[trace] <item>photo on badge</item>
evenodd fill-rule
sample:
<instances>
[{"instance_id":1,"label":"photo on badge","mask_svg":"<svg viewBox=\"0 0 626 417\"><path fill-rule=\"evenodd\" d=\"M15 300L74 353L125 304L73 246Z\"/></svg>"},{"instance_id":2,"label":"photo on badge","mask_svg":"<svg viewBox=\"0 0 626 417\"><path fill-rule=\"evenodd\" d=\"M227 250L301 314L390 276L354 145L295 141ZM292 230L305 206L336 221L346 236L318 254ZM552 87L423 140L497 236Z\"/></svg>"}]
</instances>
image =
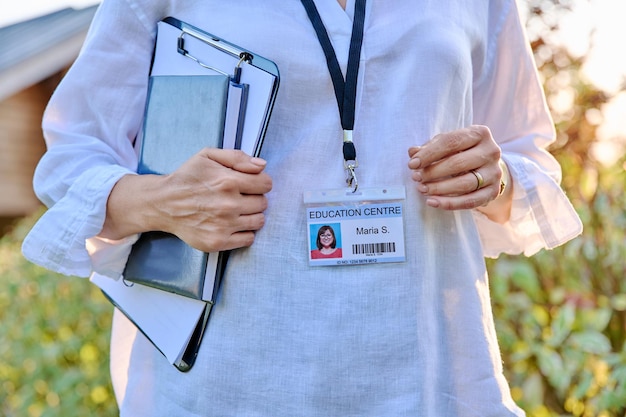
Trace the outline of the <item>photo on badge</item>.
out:
<instances>
[{"instance_id":1,"label":"photo on badge","mask_svg":"<svg viewBox=\"0 0 626 417\"><path fill-rule=\"evenodd\" d=\"M341 225L338 223L332 223L328 224L310 224L310 260L323 259L338 259L342 258L341 229Z\"/></svg>"}]
</instances>

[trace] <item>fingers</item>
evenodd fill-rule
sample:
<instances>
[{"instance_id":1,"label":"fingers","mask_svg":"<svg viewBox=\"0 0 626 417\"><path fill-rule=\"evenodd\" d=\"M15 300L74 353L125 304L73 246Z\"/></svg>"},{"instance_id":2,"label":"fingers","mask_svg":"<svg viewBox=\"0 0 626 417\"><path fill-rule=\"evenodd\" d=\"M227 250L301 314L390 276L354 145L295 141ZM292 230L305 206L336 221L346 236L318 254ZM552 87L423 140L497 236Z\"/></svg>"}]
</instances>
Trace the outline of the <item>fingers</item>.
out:
<instances>
[{"instance_id":1,"label":"fingers","mask_svg":"<svg viewBox=\"0 0 626 417\"><path fill-rule=\"evenodd\" d=\"M187 243L205 252L212 252L224 250L230 250L250 246L254 243L255 233L265 225L265 215L261 212L247 215L240 215L231 223L224 222L217 228L209 233L201 234L199 233L189 236Z\"/></svg>"},{"instance_id":2,"label":"fingers","mask_svg":"<svg viewBox=\"0 0 626 417\"><path fill-rule=\"evenodd\" d=\"M233 234L228 242L223 245L223 250L229 250L247 247L251 246L254 242L255 237L255 233L251 231L246 231L244 232L240 232Z\"/></svg>"},{"instance_id":3,"label":"fingers","mask_svg":"<svg viewBox=\"0 0 626 417\"><path fill-rule=\"evenodd\" d=\"M470 127L437 135L424 145L419 147L413 147L409 149L409 156L411 157L410 166L411 170L425 167L454 155L470 149L480 144L486 139L491 139L491 134L488 128L484 126L470 126Z\"/></svg>"},{"instance_id":4,"label":"fingers","mask_svg":"<svg viewBox=\"0 0 626 417\"><path fill-rule=\"evenodd\" d=\"M251 157L239 150L229 150L205 148L193 156L169 176L179 189L191 188L202 185L209 193L216 190L238 194L264 194L270 191L272 187L272 181L270 176L263 171L267 163L262 159Z\"/></svg>"},{"instance_id":5,"label":"fingers","mask_svg":"<svg viewBox=\"0 0 626 417\"><path fill-rule=\"evenodd\" d=\"M410 159L408 166L412 171L411 175L413 180L417 182L417 190L427 197L427 204L434 207L450 210L476 208L487 204L499 195L500 183L502 172L498 164L500 158L501 150L494 140L489 129L483 126L471 126L471 127L438 135L423 146L409 148L408 152Z\"/></svg>"},{"instance_id":6,"label":"fingers","mask_svg":"<svg viewBox=\"0 0 626 417\"><path fill-rule=\"evenodd\" d=\"M475 171L476 175L472 172L468 172L458 176L431 182L419 182L416 189L422 194L428 197L441 197L464 196L469 196L480 191L479 196L483 197L487 201L482 201L481 205L487 203L497 197L500 190L500 179L498 169L490 165ZM480 175L483 179L482 183L479 183L477 175ZM494 172L488 174L487 172Z\"/></svg>"},{"instance_id":7,"label":"fingers","mask_svg":"<svg viewBox=\"0 0 626 417\"><path fill-rule=\"evenodd\" d=\"M235 185L239 193L246 195L259 195L268 193L272 188L272 182L271 177L267 174L262 172L257 174L242 173L234 170L232 179L237 183Z\"/></svg>"},{"instance_id":8,"label":"fingers","mask_svg":"<svg viewBox=\"0 0 626 417\"><path fill-rule=\"evenodd\" d=\"M418 191L423 195L427 197L426 203L433 207L437 207L449 210L466 209L470 209L483 206L498 197L500 186L498 174L489 175L483 174L487 169L476 171L485 178L490 178L490 180L484 180L480 187L476 176L471 172L444 180L430 183L419 183L417 187ZM498 178L497 182L493 179Z\"/></svg>"},{"instance_id":9,"label":"fingers","mask_svg":"<svg viewBox=\"0 0 626 417\"><path fill-rule=\"evenodd\" d=\"M486 168L474 171L483 178L483 182L479 183L476 175L472 172L468 172L461 175L431 182L419 182L417 186L418 191L423 194L429 196L456 196L469 194L474 192L479 189L488 188L493 184L491 179L495 179L497 173L493 175L487 175L486 171L491 169Z\"/></svg>"},{"instance_id":10,"label":"fingers","mask_svg":"<svg viewBox=\"0 0 626 417\"><path fill-rule=\"evenodd\" d=\"M198 152L200 156L218 164L222 167L231 169L232 170L227 177L218 177L226 181L225 187L231 186L236 188L241 194L264 194L271 191L272 185L271 178L266 174L262 172L266 166L266 161L260 158L250 156L239 150L228 150L220 149L206 148ZM211 177L216 178L213 174L206 177Z\"/></svg>"},{"instance_id":11,"label":"fingers","mask_svg":"<svg viewBox=\"0 0 626 417\"><path fill-rule=\"evenodd\" d=\"M426 200L426 204L432 207L447 210L459 210L474 209L485 205L494 199L492 190L489 188L482 188L469 194L454 196L444 196L428 197Z\"/></svg>"},{"instance_id":12,"label":"fingers","mask_svg":"<svg viewBox=\"0 0 626 417\"><path fill-rule=\"evenodd\" d=\"M241 216L238 222L240 226L241 230L235 231L229 235L225 241L220 243L216 248L216 249L208 247L204 250L209 252L217 250L229 250L251 246L254 242L255 236L255 232L261 229L265 223L265 216L261 213L255 213L257 214Z\"/></svg>"},{"instance_id":13,"label":"fingers","mask_svg":"<svg viewBox=\"0 0 626 417\"><path fill-rule=\"evenodd\" d=\"M186 218L177 218L174 229L170 231L195 248L207 252L212 252L250 246L254 241L255 232L261 229L265 224L265 216L263 211L267 206L263 196L255 196L248 198L245 196L227 204L218 203L213 207L205 207L190 215ZM239 209L245 207L244 211Z\"/></svg>"},{"instance_id":14,"label":"fingers","mask_svg":"<svg viewBox=\"0 0 626 417\"><path fill-rule=\"evenodd\" d=\"M242 203L239 209L241 215L249 215L259 213L261 213L266 210L268 206L268 202L267 198L263 195L242 195L241 198ZM256 228L250 227L246 227L241 230L257 230Z\"/></svg>"},{"instance_id":15,"label":"fingers","mask_svg":"<svg viewBox=\"0 0 626 417\"><path fill-rule=\"evenodd\" d=\"M254 232L263 227L265 220L263 212L269 207L266 195L272 188L272 178L263 171L266 165L264 160L251 157L240 151L207 148L199 152L187 161L172 174L164 175L162 185L155 196L153 205L157 214L158 223L154 230L163 230L174 234L195 248L208 252L231 249L251 245L254 239Z\"/></svg>"},{"instance_id":16,"label":"fingers","mask_svg":"<svg viewBox=\"0 0 626 417\"><path fill-rule=\"evenodd\" d=\"M240 150L228 149L205 148L198 153L224 166L240 172L253 174L260 173L266 166L266 161L257 157L252 157Z\"/></svg>"},{"instance_id":17,"label":"fingers","mask_svg":"<svg viewBox=\"0 0 626 417\"><path fill-rule=\"evenodd\" d=\"M408 149L409 158L413 158L415 155L421 148L420 146L413 146Z\"/></svg>"},{"instance_id":18,"label":"fingers","mask_svg":"<svg viewBox=\"0 0 626 417\"><path fill-rule=\"evenodd\" d=\"M240 230L234 233L239 233L251 231L257 231L261 229L265 224L265 215L261 212L253 214L240 216L240 220L239 222L240 226Z\"/></svg>"},{"instance_id":19,"label":"fingers","mask_svg":"<svg viewBox=\"0 0 626 417\"><path fill-rule=\"evenodd\" d=\"M468 181L472 179L476 185L476 177L470 172L478 170L485 180L487 182L495 181L494 176L499 181L499 173L498 162L500 158L500 149L496 146L478 145L463 152L453 154L430 165L414 170L412 176L414 180L423 183L435 182L458 177L468 174L471 174L465 177ZM467 191L466 188L462 188L458 191Z\"/></svg>"}]
</instances>

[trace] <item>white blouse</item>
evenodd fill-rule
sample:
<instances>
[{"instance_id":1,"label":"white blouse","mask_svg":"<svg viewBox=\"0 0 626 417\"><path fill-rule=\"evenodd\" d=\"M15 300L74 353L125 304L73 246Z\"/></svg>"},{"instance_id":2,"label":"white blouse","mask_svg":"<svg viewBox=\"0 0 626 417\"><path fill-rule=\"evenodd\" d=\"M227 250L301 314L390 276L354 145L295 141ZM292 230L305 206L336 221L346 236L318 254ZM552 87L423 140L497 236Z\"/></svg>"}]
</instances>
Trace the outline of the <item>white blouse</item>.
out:
<instances>
[{"instance_id":1,"label":"white blouse","mask_svg":"<svg viewBox=\"0 0 626 417\"><path fill-rule=\"evenodd\" d=\"M426 0L368 1L358 87L354 139L359 155L359 183L362 187L406 185L405 220L406 262L363 266L309 267L303 190L340 188L344 181L339 114L322 49L299 0L103 0L80 55L52 98L42 123L48 148L35 173L36 193L49 208L24 241L23 254L33 262L68 275L87 276L94 272L119 278L135 236L118 241L98 239L110 190L119 178L136 170L137 158L133 143L141 121L157 20L172 15L276 61L281 73L281 85L262 153L274 182L264 225L252 247L234 251L195 366L189 373L178 373L120 313L115 316L112 341L112 374L121 414L131 416L493 416L524 415L510 397L495 336L484 258L506 253L532 253L559 245L581 233L581 222L560 187L560 165L544 150L554 139L554 131L514 0ZM476 211L445 211L427 207L407 169L407 148L424 143L437 134L473 124L488 125L501 148L514 180L514 200L510 222L500 226ZM354 0L343 11L336 0L315 0L345 72Z\"/></svg>"}]
</instances>

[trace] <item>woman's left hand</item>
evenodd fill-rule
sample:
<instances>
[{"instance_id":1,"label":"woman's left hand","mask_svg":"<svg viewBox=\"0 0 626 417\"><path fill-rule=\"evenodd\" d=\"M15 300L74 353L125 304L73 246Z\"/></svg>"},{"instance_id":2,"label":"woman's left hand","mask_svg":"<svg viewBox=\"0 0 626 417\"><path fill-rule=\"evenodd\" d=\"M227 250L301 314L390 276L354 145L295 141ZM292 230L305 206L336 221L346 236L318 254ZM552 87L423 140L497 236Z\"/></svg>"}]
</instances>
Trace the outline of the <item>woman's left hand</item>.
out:
<instances>
[{"instance_id":1,"label":"woman's left hand","mask_svg":"<svg viewBox=\"0 0 626 417\"><path fill-rule=\"evenodd\" d=\"M427 197L426 203L430 206L447 210L472 209L487 205L500 196L500 181L503 173L499 165L501 151L487 127L478 125L437 135L424 145L409 148L410 161L408 165L412 172L412 179L417 182L417 190Z\"/></svg>"}]
</instances>

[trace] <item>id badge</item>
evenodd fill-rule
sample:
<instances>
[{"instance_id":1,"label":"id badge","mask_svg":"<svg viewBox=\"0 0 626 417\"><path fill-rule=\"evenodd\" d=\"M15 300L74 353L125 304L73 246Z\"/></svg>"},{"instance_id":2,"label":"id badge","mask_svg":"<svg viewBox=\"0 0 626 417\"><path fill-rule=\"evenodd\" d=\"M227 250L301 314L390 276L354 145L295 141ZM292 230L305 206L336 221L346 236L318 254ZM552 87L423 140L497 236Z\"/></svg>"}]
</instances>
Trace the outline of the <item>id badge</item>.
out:
<instances>
[{"instance_id":1,"label":"id badge","mask_svg":"<svg viewBox=\"0 0 626 417\"><path fill-rule=\"evenodd\" d=\"M308 259L311 266L357 265L406 261L403 213L406 195L404 186L361 189L355 193L347 189L333 190L307 191L303 194L306 211L308 244L309 250Z\"/></svg>"}]
</instances>

